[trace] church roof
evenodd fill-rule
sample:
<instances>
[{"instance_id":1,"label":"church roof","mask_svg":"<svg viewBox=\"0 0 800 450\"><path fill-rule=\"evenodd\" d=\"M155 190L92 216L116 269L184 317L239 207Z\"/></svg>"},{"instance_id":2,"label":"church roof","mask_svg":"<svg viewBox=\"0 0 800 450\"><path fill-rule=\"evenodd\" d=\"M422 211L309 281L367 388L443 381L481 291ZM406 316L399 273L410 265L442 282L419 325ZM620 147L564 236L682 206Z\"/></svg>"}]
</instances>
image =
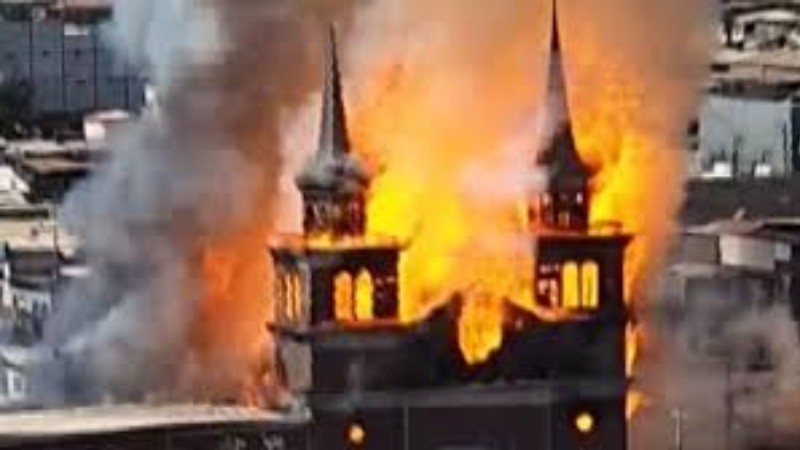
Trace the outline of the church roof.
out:
<instances>
[{"instance_id":1,"label":"church roof","mask_svg":"<svg viewBox=\"0 0 800 450\"><path fill-rule=\"evenodd\" d=\"M331 190L339 192L354 192L364 189L369 182L369 173L352 153L347 128L347 121L342 92L341 76L337 52L335 29L331 27L328 41L321 115L317 152L308 161L296 178L296 183L301 190Z\"/></svg>"},{"instance_id":2,"label":"church roof","mask_svg":"<svg viewBox=\"0 0 800 450\"><path fill-rule=\"evenodd\" d=\"M552 28L550 48L550 64L547 91L547 112L552 133L551 139L548 145L540 155L538 163L550 169L550 186L556 188L566 184L585 183L591 176L591 171L581 160L578 154L573 132L571 115L569 109L558 21L556 1L553 1Z\"/></svg>"}]
</instances>

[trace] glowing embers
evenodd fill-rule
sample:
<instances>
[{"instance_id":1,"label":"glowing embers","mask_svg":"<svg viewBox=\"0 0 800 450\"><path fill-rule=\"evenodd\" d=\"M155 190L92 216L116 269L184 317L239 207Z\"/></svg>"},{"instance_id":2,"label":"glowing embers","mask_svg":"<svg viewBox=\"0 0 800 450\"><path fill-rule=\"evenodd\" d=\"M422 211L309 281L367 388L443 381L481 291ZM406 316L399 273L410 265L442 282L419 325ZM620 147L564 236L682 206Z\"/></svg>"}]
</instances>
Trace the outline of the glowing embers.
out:
<instances>
[{"instance_id":1,"label":"glowing embers","mask_svg":"<svg viewBox=\"0 0 800 450\"><path fill-rule=\"evenodd\" d=\"M563 263L544 263L539 266L539 276L536 282L536 292L539 303L550 308L571 311L593 311L598 309L600 305L599 289L600 275L599 265L595 262L590 260L580 262L574 261L567 261Z\"/></svg>"},{"instance_id":2,"label":"glowing embers","mask_svg":"<svg viewBox=\"0 0 800 450\"><path fill-rule=\"evenodd\" d=\"M334 308L336 320L342 322L353 322L368 321L374 319L374 295L375 287L373 279L370 273L365 269L361 269L355 278L347 271L339 272L334 279Z\"/></svg>"}]
</instances>

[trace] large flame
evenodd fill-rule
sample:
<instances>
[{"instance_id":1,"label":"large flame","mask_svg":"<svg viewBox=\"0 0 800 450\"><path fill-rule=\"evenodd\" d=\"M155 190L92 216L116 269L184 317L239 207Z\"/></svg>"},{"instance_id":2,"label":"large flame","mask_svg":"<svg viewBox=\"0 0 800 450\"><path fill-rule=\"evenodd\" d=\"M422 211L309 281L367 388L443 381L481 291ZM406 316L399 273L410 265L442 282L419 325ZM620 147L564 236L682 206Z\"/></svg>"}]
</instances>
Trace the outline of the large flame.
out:
<instances>
[{"instance_id":1,"label":"large flame","mask_svg":"<svg viewBox=\"0 0 800 450\"><path fill-rule=\"evenodd\" d=\"M464 303L458 334L467 361L481 361L502 344L502 304L506 299L534 310L530 289L535 248L519 213L527 195L542 184L531 164L547 132L539 126L548 51L550 2L502 2L489 8L479 0L409 0L399 3L376 2L361 13L351 35L348 70L350 126L356 150L380 173L372 187L368 213L369 234L395 237L411 244L400 261L401 319L416 320L460 293ZM677 141L683 131L697 73L690 73L697 54L685 45L698 26L688 10L695 9L693 0L676 0L662 6L630 0L612 0L601 7L587 0L564 3L560 23L566 51L566 70L577 141L582 157L599 172L593 181L592 221L622 223L624 231L636 236L626 256L625 298L632 312L647 295L648 278L664 253L681 196L683 162ZM656 11L662 20L658 42L636 39L635 28ZM640 328L631 326L626 334L626 367L632 376L639 352ZM653 62L652 53L659 52L676 55L688 64L679 73ZM551 311L536 312L557 321L561 315Z\"/></svg>"},{"instance_id":2,"label":"large flame","mask_svg":"<svg viewBox=\"0 0 800 450\"><path fill-rule=\"evenodd\" d=\"M425 317L431 309L451 300L458 293L464 302L457 332L463 355L469 363L482 361L502 345L503 303L509 300L524 308L535 308L531 293L533 247L521 211L528 191L539 182L528 162L536 155L536 121L529 113L537 102L537 84L532 80L525 55L534 55L546 49L532 50L537 41L544 45L545 27L523 27L524 18L511 15L504 19L515 22L508 36L464 47L469 26L481 28L483 24L462 20L471 15L470 8L434 6L418 0L408 2L406 14L427 11L430 21L454 27L443 34L439 27L421 27L413 31L425 48L410 49L403 43L384 49L383 57L370 61L359 81L351 121L355 147L382 172L373 185L368 212L369 233L394 236L411 243L400 263L401 320L412 321ZM480 72L473 69L479 64L485 64ZM484 30L473 30L486 37Z\"/></svg>"},{"instance_id":3,"label":"large flame","mask_svg":"<svg viewBox=\"0 0 800 450\"><path fill-rule=\"evenodd\" d=\"M536 113L541 92L520 86L545 86L536 82L536 70L525 73L505 59L517 49L510 47L508 55L501 44L492 58L482 62L475 95L465 95L460 75L451 72L464 66L410 59L388 52L385 60L371 66L358 98L353 123L356 146L370 162L385 170L374 185L369 208L369 226L372 233L402 237L412 243L401 263L401 317L407 321L423 317L432 307L449 300L455 292L467 292L465 302L482 305L465 307L462 320L476 322L460 329L484 330L502 327L497 314L471 314L508 299L532 310L534 304L530 290L535 247L527 236L520 208L529 192L537 187L536 173L531 163L546 132L538 126ZM597 64L598 49L568 38L568 82L579 78L583 89L570 89L570 108L575 112L576 136L583 158L599 170L593 186L592 222L614 221L622 224L625 230L637 236L626 257L626 301L642 297L640 286L668 231L669 216L678 204L663 206L663 198L647 199L652 195L679 198L680 185L666 187L671 192L657 192L646 183L655 170L665 169L680 174L681 161L675 152L664 152L661 131L649 135L636 120L642 117L644 87L634 74L625 74L626 65ZM497 346L498 329L481 341L462 331L461 347L468 360ZM632 372L637 352L637 332L628 332L628 368ZM643 214L651 204L666 208L653 217ZM513 126L523 120L530 121L522 133ZM542 24L541 43L550 29ZM546 47L528 50L547 55ZM654 230L653 221L665 223Z\"/></svg>"}]
</instances>

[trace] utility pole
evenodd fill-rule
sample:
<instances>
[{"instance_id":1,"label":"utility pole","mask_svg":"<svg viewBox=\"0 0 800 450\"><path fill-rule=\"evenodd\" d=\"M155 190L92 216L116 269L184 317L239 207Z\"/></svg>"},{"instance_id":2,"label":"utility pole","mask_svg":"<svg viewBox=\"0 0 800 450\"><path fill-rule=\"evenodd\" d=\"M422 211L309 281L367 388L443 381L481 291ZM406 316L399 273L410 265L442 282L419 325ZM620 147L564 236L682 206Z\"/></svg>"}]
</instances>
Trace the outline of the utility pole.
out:
<instances>
[{"instance_id":1,"label":"utility pole","mask_svg":"<svg viewBox=\"0 0 800 450\"><path fill-rule=\"evenodd\" d=\"M673 442L674 450L683 450L683 422L685 418L685 415L681 408L676 408L671 411L674 429L674 440Z\"/></svg>"},{"instance_id":2,"label":"utility pole","mask_svg":"<svg viewBox=\"0 0 800 450\"><path fill-rule=\"evenodd\" d=\"M724 362L725 377L724 394L725 424L725 448L731 448L733 427L734 399L732 388L732 371L731 367L730 354L726 354Z\"/></svg>"}]
</instances>

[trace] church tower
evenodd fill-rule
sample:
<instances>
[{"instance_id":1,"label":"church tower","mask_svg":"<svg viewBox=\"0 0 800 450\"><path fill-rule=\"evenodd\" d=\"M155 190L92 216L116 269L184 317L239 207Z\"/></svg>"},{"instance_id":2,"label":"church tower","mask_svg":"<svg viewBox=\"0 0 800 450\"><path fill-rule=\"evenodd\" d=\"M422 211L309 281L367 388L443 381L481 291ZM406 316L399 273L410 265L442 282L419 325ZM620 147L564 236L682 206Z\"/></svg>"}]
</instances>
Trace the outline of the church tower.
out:
<instances>
[{"instance_id":1,"label":"church tower","mask_svg":"<svg viewBox=\"0 0 800 450\"><path fill-rule=\"evenodd\" d=\"M613 230L598 230L590 225L590 211L592 200L590 185L592 171L581 160L574 135L568 100L556 1L553 5L549 71L546 111L552 136L548 144L539 155L537 163L547 173L548 183L545 189L532 196L529 205L529 222L536 239L535 293L537 301L541 306L582 313L610 313L623 316L625 312L623 263L625 249L630 237Z\"/></svg>"},{"instance_id":2,"label":"church tower","mask_svg":"<svg viewBox=\"0 0 800 450\"><path fill-rule=\"evenodd\" d=\"M367 236L365 210L371 178L350 145L334 33L328 43L318 148L295 180L303 198L303 233L275 239L270 249L275 267L275 315L269 326L275 336L279 377L312 417L307 436L308 447L336 450L434 450L447 448L560 450L626 448L625 396L627 391L624 338L627 318L623 282L624 251L630 237L619 233L601 231L590 225L592 172L582 163L572 131L562 60L557 15L553 10L548 109L553 120L553 137L537 163L550 175L548 187L529 199L530 241L535 256L533 289L539 308L525 308L507 298L502 300L502 344L481 362L466 361L459 347L458 325L467 297L458 292L417 321L405 322L398 319L398 265L401 248L393 241ZM546 308L569 312L560 320L546 320L537 313Z\"/></svg>"},{"instance_id":3,"label":"church tower","mask_svg":"<svg viewBox=\"0 0 800 450\"><path fill-rule=\"evenodd\" d=\"M274 321L276 325L294 327L321 326L395 318L398 310L397 269L400 248L391 241L366 237L366 220L365 203L371 180L369 172L353 152L349 140L335 32L331 27L327 44L324 83L317 148L295 179L303 204L303 234L277 237L270 249L275 266L274 293Z\"/></svg>"},{"instance_id":4,"label":"church tower","mask_svg":"<svg viewBox=\"0 0 800 450\"><path fill-rule=\"evenodd\" d=\"M537 164L546 170L549 183L546 190L542 192L532 201L529 210L529 218L533 224L539 227L577 231L586 231L589 220L589 181L592 175L589 169L581 160L576 147L568 102L561 42L558 21L557 7L554 1L552 17L549 65L546 110L548 132L553 134L548 146L538 155Z\"/></svg>"}]
</instances>

